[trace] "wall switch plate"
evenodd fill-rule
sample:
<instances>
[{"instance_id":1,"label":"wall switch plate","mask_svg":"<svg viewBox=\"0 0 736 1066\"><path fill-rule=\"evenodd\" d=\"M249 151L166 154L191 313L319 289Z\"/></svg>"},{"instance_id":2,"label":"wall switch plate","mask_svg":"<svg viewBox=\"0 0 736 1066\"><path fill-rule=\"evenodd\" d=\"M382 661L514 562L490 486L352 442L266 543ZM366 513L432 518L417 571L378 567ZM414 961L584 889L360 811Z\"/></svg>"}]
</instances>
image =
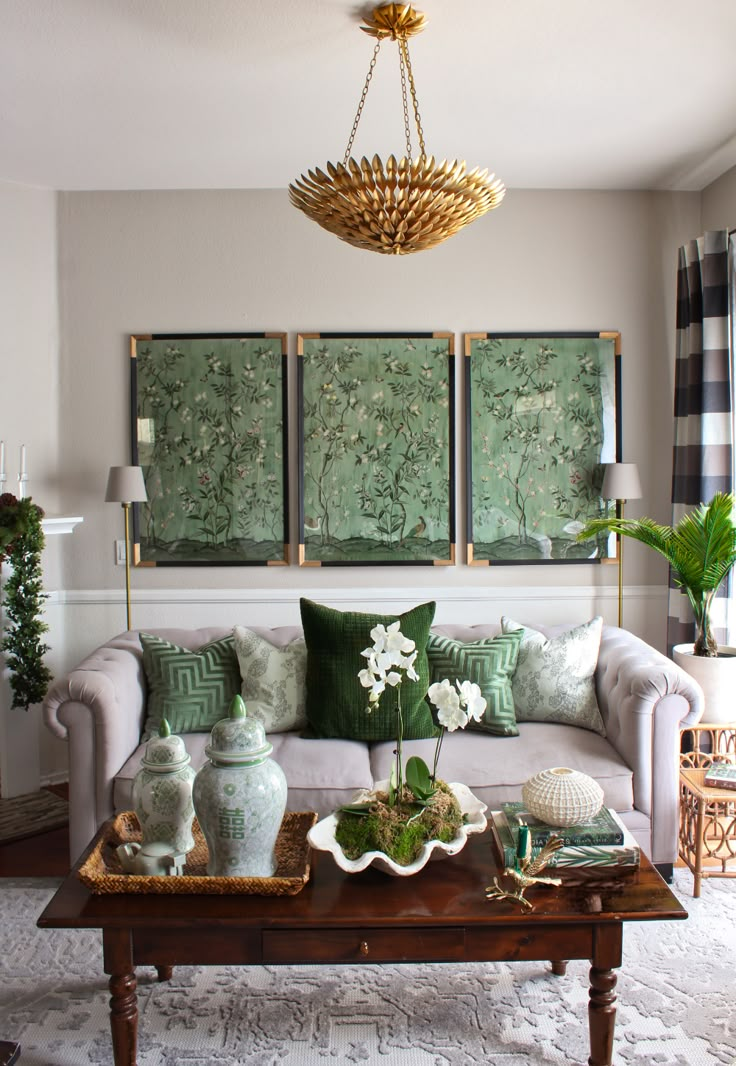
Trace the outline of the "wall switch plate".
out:
<instances>
[{"instance_id":1,"label":"wall switch plate","mask_svg":"<svg viewBox=\"0 0 736 1066\"><path fill-rule=\"evenodd\" d=\"M117 566L124 566L126 561L126 547L124 539L115 540L115 561Z\"/></svg>"}]
</instances>

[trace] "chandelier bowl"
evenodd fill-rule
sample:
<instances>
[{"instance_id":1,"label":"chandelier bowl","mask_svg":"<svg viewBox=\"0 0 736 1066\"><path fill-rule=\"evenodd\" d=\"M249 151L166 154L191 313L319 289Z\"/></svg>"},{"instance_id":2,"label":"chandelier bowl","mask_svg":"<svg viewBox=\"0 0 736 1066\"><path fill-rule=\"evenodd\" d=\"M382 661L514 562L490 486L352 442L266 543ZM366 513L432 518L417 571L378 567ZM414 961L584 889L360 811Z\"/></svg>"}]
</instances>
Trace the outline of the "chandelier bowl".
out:
<instances>
[{"instance_id":1,"label":"chandelier bowl","mask_svg":"<svg viewBox=\"0 0 736 1066\"><path fill-rule=\"evenodd\" d=\"M326 163L326 172L317 167L288 186L292 204L325 229L352 246L385 254L401 255L429 249L444 241L501 202L506 191L502 182L478 167L469 171L465 162L458 160L436 163L433 156L420 156L412 160L391 155L384 165L378 155L370 161L364 156L359 162L352 157L345 163Z\"/></svg>"}]
</instances>

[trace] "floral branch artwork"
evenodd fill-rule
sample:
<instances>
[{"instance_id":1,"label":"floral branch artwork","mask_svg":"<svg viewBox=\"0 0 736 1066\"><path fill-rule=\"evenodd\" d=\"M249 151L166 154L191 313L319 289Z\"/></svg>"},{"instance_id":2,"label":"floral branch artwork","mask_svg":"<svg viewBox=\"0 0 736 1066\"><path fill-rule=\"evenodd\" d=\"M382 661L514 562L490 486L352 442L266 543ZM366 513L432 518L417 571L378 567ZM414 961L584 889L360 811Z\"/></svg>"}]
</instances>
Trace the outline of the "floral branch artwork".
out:
<instances>
[{"instance_id":1,"label":"floral branch artwork","mask_svg":"<svg viewBox=\"0 0 736 1066\"><path fill-rule=\"evenodd\" d=\"M143 467L149 502L135 505L136 565L271 565L288 563L286 391L286 334L143 335L131 337L132 402L135 429L133 462Z\"/></svg>"},{"instance_id":2,"label":"floral branch artwork","mask_svg":"<svg viewBox=\"0 0 736 1066\"><path fill-rule=\"evenodd\" d=\"M590 519L607 516L610 504L599 496L603 464L616 461L620 450L618 426L619 334L534 335L466 334L467 485L468 499L468 561L474 564L600 561L608 557L608 541L601 537L594 546L577 542L577 535Z\"/></svg>"},{"instance_id":3,"label":"floral branch artwork","mask_svg":"<svg viewBox=\"0 0 736 1066\"><path fill-rule=\"evenodd\" d=\"M448 334L371 336L304 335L299 337L299 366L302 434L300 444L300 562L305 565L377 563L443 564L454 563L454 425L452 336Z\"/></svg>"}]
</instances>

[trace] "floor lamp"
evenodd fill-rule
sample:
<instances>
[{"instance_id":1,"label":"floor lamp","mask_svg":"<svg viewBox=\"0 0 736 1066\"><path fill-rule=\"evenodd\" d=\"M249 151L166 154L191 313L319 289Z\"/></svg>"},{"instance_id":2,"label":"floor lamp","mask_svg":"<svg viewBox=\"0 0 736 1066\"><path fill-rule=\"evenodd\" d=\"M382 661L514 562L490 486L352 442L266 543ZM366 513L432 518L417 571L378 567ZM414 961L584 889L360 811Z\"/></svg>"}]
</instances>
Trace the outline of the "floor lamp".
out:
<instances>
[{"instance_id":1,"label":"floor lamp","mask_svg":"<svg viewBox=\"0 0 736 1066\"><path fill-rule=\"evenodd\" d=\"M129 510L132 502L145 502L147 497L142 468L138 466L112 466L109 471L105 501L120 503L124 511L125 539L126 593L127 630L131 630L130 562Z\"/></svg>"},{"instance_id":2,"label":"floor lamp","mask_svg":"<svg viewBox=\"0 0 736 1066\"><path fill-rule=\"evenodd\" d=\"M624 505L627 500L641 499L642 494L640 480L637 465L633 463L612 463L604 465L604 473L601 494L604 499L617 501L617 518L624 518ZM618 606L618 622L619 628L623 628L623 563L624 537L617 533L619 560Z\"/></svg>"}]
</instances>

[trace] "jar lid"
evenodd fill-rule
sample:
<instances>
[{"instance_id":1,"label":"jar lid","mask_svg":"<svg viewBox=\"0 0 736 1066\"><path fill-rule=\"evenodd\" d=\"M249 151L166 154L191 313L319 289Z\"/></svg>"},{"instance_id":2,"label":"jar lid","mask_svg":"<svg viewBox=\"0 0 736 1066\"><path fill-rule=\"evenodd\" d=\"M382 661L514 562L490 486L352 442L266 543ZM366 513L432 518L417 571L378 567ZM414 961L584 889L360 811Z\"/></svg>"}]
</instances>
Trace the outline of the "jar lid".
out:
<instances>
[{"instance_id":1,"label":"jar lid","mask_svg":"<svg viewBox=\"0 0 736 1066\"><path fill-rule=\"evenodd\" d=\"M240 695L236 695L231 702L227 716L216 723L211 730L210 743L205 747L205 752L209 759L216 763L230 765L245 765L262 763L271 753L274 747L267 740L264 725L255 718L248 718L245 703Z\"/></svg>"},{"instance_id":2,"label":"jar lid","mask_svg":"<svg viewBox=\"0 0 736 1066\"><path fill-rule=\"evenodd\" d=\"M181 738L171 734L170 726L166 718L162 718L157 735L148 740L142 761L142 765L154 772L167 772L181 769L190 763L190 757Z\"/></svg>"}]
</instances>

